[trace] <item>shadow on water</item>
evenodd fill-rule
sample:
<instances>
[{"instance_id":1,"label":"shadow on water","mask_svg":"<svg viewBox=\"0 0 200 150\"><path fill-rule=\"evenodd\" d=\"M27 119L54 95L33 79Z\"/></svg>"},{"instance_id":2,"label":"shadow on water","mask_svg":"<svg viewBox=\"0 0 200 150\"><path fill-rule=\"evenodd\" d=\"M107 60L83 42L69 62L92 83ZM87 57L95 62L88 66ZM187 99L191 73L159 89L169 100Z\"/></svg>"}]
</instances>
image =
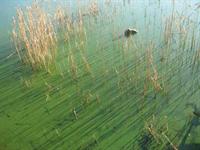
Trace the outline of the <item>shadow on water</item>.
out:
<instances>
[{"instance_id":1,"label":"shadow on water","mask_svg":"<svg viewBox=\"0 0 200 150\"><path fill-rule=\"evenodd\" d=\"M187 139L189 135L192 130L193 129L200 125L200 117L194 114L196 113L194 112L198 112L197 106L195 104L191 103L185 105L188 106L192 106L193 110L194 110L193 112L193 116L189 122L186 128L187 128L185 133L183 137L179 146L179 150L195 150L200 149L200 143L194 143L186 144Z\"/></svg>"},{"instance_id":2,"label":"shadow on water","mask_svg":"<svg viewBox=\"0 0 200 150\"><path fill-rule=\"evenodd\" d=\"M148 134L149 133L144 132L141 137L138 141L139 146L141 150L148 150L153 141L153 139L152 135Z\"/></svg>"},{"instance_id":3,"label":"shadow on water","mask_svg":"<svg viewBox=\"0 0 200 150\"><path fill-rule=\"evenodd\" d=\"M185 144L183 145L178 149L183 150L199 150L200 148L200 144L190 143L192 144Z\"/></svg>"}]
</instances>

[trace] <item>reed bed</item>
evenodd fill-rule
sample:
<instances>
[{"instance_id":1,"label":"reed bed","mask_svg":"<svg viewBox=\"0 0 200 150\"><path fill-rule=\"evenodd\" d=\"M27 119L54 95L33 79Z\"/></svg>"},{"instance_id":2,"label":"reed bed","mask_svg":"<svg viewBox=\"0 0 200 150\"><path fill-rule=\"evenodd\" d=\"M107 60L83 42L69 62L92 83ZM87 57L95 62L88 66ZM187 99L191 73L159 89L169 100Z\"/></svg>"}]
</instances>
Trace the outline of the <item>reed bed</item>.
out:
<instances>
[{"instance_id":1,"label":"reed bed","mask_svg":"<svg viewBox=\"0 0 200 150\"><path fill-rule=\"evenodd\" d=\"M61 35L60 40L64 39L64 43L67 47L67 50L65 47L64 54L65 52L68 56L68 63L71 69L70 70L72 71L70 71L74 79L77 79L78 72L76 62L75 56L80 55L81 60L84 67L84 71L87 73L91 74L91 67L87 59L86 54L87 34L84 26L83 17L84 17L86 13L81 11L80 8L77 13L74 17L76 17L73 19L70 14L70 13L65 11L64 8L59 7L56 11L55 17L58 23L58 29L59 35Z\"/></svg>"},{"instance_id":2,"label":"reed bed","mask_svg":"<svg viewBox=\"0 0 200 150\"><path fill-rule=\"evenodd\" d=\"M56 63L56 58L58 53L61 54L61 53L57 51L58 43L63 41L66 46L64 51L68 56L68 62L71 67L72 76L76 76L77 68L75 64L76 61L73 55L78 51L79 51L82 61L84 67L85 65L85 72L91 74L91 68L85 53L86 49L87 39L86 31L84 26L83 19L85 13L79 10L77 14L72 19L70 12L65 11L65 9L59 6L58 7L53 15L51 15L43 8L37 3L33 3L30 7L27 7L23 9L19 8L17 10L17 16L13 18L13 26L12 37L15 48L17 53L19 57L23 62L30 63L33 69L44 67L47 71L51 65ZM89 15L96 16L98 11L96 3L91 3L91 6L89 8Z\"/></svg>"},{"instance_id":3,"label":"reed bed","mask_svg":"<svg viewBox=\"0 0 200 150\"><path fill-rule=\"evenodd\" d=\"M52 62L55 61L56 53L57 39L55 31L52 20L43 8L42 8L37 4L33 4L32 6L24 8L25 9L18 8L17 11L17 15L13 20L13 29L12 33L17 53L18 53L20 59L31 64L32 68L43 67L47 69Z\"/></svg>"}]
</instances>

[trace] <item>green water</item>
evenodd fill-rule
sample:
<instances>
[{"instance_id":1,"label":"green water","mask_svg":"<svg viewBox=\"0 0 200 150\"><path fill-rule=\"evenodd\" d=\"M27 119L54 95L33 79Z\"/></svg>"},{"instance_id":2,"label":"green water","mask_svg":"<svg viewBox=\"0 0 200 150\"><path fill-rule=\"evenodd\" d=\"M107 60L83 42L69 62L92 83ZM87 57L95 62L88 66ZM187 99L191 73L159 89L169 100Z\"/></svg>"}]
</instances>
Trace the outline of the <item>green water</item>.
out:
<instances>
[{"instance_id":1,"label":"green water","mask_svg":"<svg viewBox=\"0 0 200 150\"><path fill-rule=\"evenodd\" d=\"M136 150L145 149L163 149L172 148L163 135L160 135L163 141L158 142L150 135L145 127L145 123L154 118L155 127L160 128L163 124L168 126L166 134L170 140L177 148L184 149L200 149L200 121L198 117L193 114L193 111L200 111L200 90L199 61L193 63L194 55L199 47L199 11L196 5L198 1L182 0L173 1L161 0L135 0L131 1L125 0L120 0L114 1L109 4L105 4L105 1L98 1L100 8L100 12L97 17L85 18L85 29L87 33L87 40L84 52L91 66L92 74L86 74L79 54L74 45L72 43L72 49L75 49L75 57L78 67L78 80L74 81L69 71L68 56L68 45L61 43L58 47L59 55L55 66L53 65L50 73L43 70L32 71L30 67L21 63L17 55L11 55L14 51L10 38L12 16L15 16L15 10L18 6L23 7L29 4L29 1L20 0L16 1L8 0L2 0L0 7L0 127L0 149L5 150L20 150L39 149L44 150L59 149L63 150L88 149L116 150L121 149L132 149ZM166 47L163 40L164 28L166 22L166 18L170 16L172 12L190 18L181 24L188 28L188 20L191 24L187 38L185 47L181 43L178 31L174 31L174 36L170 48ZM151 51L154 58L153 62L157 69L160 78L158 80L164 90L158 92L154 90L151 84L147 83L148 87L145 97L143 93L146 80L146 56L147 50L151 42L155 43L155 48ZM75 1L61 1L57 0L47 4L43 3L51 10L58 4L68 7L75 13L78 5ZM129 27L135 27L139 33L129 39L117 37L123 35L124 30ZM192 49L190 45L193 29L195 33L196 44ZM81 6L86 9L88 1L81 1ZM77 120L74 114L74 109L77 115ZM163 60L161 59L163 55L165 56Z\"/></svg>"}]
</instances>

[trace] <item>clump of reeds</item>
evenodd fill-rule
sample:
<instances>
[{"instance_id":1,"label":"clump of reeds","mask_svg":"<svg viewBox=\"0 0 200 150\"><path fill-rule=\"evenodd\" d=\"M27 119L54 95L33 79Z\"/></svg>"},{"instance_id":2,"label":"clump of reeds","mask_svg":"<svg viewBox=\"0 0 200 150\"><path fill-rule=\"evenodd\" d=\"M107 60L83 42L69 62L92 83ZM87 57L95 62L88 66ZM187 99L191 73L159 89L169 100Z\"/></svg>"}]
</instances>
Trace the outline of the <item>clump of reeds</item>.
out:
<instances>
[{"instance_id":1,"label":"clump of reeds","mask_svg":"<svg viewBox=\"0 0 200 150\"><path fill-rule=\"evenodd\" d=\"M174 19L173 21L174 16L172 14L172 16L166 19L165 27L164 32L164 42L168 48L169 45L170 46L173 34L173 23Z\"/></svg>"},{"instance_id":2,"label":"clump of reeds","mask_svg":"<svg viewBox=\"0 0 200 150\"><path fill-rule=\"evenodd\" d=\"M152 84L155 90L158 91L162 90L162 88L159 82L159 78L157 70L153 62L153 58L152 51L154 47L152 43L150 46L150 47L147 48L147 57L146 55L147 61L146 76L147 81L150 81ZM146 86L145 87L146 89Z\"/></svg>"},{"instance_id":3,"label":"clump of reeds","mask_svg":"<svg viewBox=\"0 0 200 150\"><path fill-rule=\"evenodd\" d=\"M60 37L65 39L64 40L65 42L69 42L70 37L72 37L74 27L73 29L73 21L70 15L68 14L70 13L66 13L64 9L62 7L58 7L55 13L55 20L57 23L60 32L59 35L62 34L63 34L64 37Z\"/></svg>"},{"instance_id":4,"label":"clump of reeds","mask_svg":"<svg viewBox=\"0 0 200 150\"><path fill-rule=\"evenodd\" d=\"M99 13L99 8L97 2L98 1L93 1L89 6L89 13L94 16L98 15Z\"/></svg>"},{"instance_id":5,"label":"clump of reeds","mask_svg":"<svg viewBox=\"0 0 200 150\"><path fill-rule=\"evenodd\" d=\"M25 9L18 8L17 11L17 15L13 20L13 32L12 30L13 39L16 49L20 59L26 62L30 63L33 68L39 67L43 67L48 68L50 63L51 63L55 60L56 50L57 40L52 21L47 12L37 4L35 3L29 7L23 8Z\"/></svg>"},{"instance_id":6,"label":"clump of reeds","mask_svg":"<svg viewBox=\"0 0 200 150\"><path fill-rule=\"evenodd\" d=\"M146 122L145 127L148 132L152 135L155 141L159 144L161 143L161 137L159 133L158 133L154 123L155 122ZM153 120L154 121L154 117Z\"/></svg>"},{"instance_id":7,"label":"clump of reeds","mask_svg":"<svg viewBox=\"0 0 200 150\"><path fill-rule=\"evenodd\" d=\"M75 80L77 80L78 76L77 74L78 72L77 68L78 70L77 66L74 56L74 54L70 51L69 50L68 61L69 65L71 74L72 74L72 78Z\"/></svg>"},{"instance_id":8,"label":"clump of reeds","mask_svg":"<svg viewBox=\"0 0 200 150\"><path fill-rule=\"evenodd\" d=\"M91 67L88 59L86 55L86 49L87 39L86 30L83 17L86 14L79 9L75 15L71 14L63 8L59 6L51 16L39 3L35 2L29 7L21 8L17 9L17 15L13 19L13 26L12 37L16 51L20 58L23 62L30 63L33 69L38 68L45 67L49 72L49 67L51 63L55 61L56 55L56 51L58 42L64 41L64 45L66 46L64 53L68 55L68 59L69 69L74 79L77 79L77 68L79 64L75 59L77 55L81 55L81 60L83 64L85 72L91 74ZM97 15L99 11L97 1L90 3L88 7L88 15Z\"/></svg>"},{"instance_id":9,"label":"clump of reeds","mask_svg":"<svg viewBox=\"0 0 200 150\"><path fill-rule=\"evenodd\" d=\"M67 51L68 59L70 61L68 61L70 68L70 72L71 72L74 79L77 79L77 64L75 58L74 60L75 53L76 55L79 53L81 57L86 74L87 73L91 74L91 68L85 53L86 47L87 37L86 32L84 27L83 16L84 13L79 9L75 15L73 19L70 14L70 13L65 11L62 7L58 7L56 11L55 17L58 23L59 28L61 32L58 34L62 34L63 37L64 35L64 41L69 48L70 50Z\"/></svg>"},{"instance_id":10,"label":"clump of reeds","mask_svg":"<svg viewBox=\"0 0 200 150\"><path fill-rule=\"evenodd\" d=\"M155 118L154 114L153 117L145 123L145 128L150 134L154 139L155 140L157 144L162 144L162 143L164 144L169 143L173 150L178 150L176 146L175 146L167 135L169 129L168 128L168 124L166 118L167 120L167 116L165 116L165 120L163 124L160 125L158 124L159 120Z\"/></svg>"}]
</instances>

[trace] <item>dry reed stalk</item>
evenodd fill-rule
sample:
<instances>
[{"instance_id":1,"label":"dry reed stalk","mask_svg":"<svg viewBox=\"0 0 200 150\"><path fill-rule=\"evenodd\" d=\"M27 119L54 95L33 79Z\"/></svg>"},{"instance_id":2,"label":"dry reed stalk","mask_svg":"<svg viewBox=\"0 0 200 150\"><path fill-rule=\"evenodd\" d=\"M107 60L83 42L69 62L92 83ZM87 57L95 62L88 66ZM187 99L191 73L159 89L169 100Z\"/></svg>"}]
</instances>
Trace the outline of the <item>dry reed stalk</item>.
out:
<instances>
[{"instance_id":1,"label":"dry reed stalk","mask_svg":"<svg viewBox=\"0 0 200 150\"><path fill-rule=\"evenodd\" d=\"M64 33L65 43L66 41L68 45L71 45L70 42L75 43L75 47L77 48L80 53L81 58L85 67L85 71L88 73L91 73L91 69L90 64L89 64L84 52L86 48L85 45L86 45L87 37L86 32L84 28L83 18L83 14L80 9L78 10L77 19L73 21L69 14L64 11L63 8L59 7L60 8L57 8L55 16L56 19L59 23L60 29L61 27L61 32ZM76 62L74 58L74 55L70 49L68 55L68 60L70 67L71 72L75 80L77 77L77 67Z\"/></svg>"},{"instance_id":2,"label":"dry reed stalk","mask_svg":"<svg viewBox=\"0 0 200 150\"><path fill-rule=\"evenodd\" d=\"M58 25L61 29L61 33L65 34L64 35L64 39L66 43L69 40L73 33L73 21L69 14L70 14L69 12L65 12L65 11L62 7L58 7L56 10L55 17L55 19L58 23Z\"/></svg>"},{"instance_id":3,"label":"dry reed stalk","mask_svg":"<svg viewBox=\"0 0 200 150\"><path fill-rule=\"evenodd\" d=\"M72 78L75 80L77 80L77 71L78 73L77 68L78 68L76 63L75 60L73 53L70 51L69 52L68 61L70 69L71 75L72 73Z\"/></svg>"},{"instance_id":4,"label":"dry reed stalk","mask_svg":"<svg viewBox=\"0 0 200 150\"><path fill-rule=\"evenodd\" d=\"M156 91L158 91L162 90L162 87L161 87L159 82L158 81L159 77L158 79L158 73L156 69L152 66L153 68L153 77L152 75L151 80Z\"/></svg>"},{"instance_id":5,"label":"dry reed stalk","mask_svg":"<svg viewBox=\"0 0 200 150\"><path fill-rule=\"evenodd\" d=\"M158 82L159 79L157 70L153 62L153 58L152 51L153 47L154 47L152 43L151 44L149 48L147 48L147 61L146 76L146 80L151 81L151 83L152 83L155 90L158 91L162 90L162 87L160 85L159 80Z\"/></svg>"},{"instance_id":6,"label":"dry reed stalk","mask_svg":"<svg viewBox=\"0 0 200 150\"><path fill-rule=\"evenodd\" d=\"M155 126L156 121L155 123L156 119L155 121L155 116L153 116L152 120L149 121L145 123L145 127L150 134L151 134L158 144L162 143L161 142L161 137L158 133Z\"/></svg>"},{"instance_id":7,"label":"dry reed stalk","mask_svg":"<svg viewBox=\"0 0 200 150\"><path fill-rule=\"evenodd\" d=\"M152 125L148 126L146 128L156 141L159 145L160 143L160 137L152 126Z\"/></svg>"},{"instance_id":8,"label":"dry reed stalk","mask_svg":"<svg viewBox=\"0 0 200 150\"><path fill-rule=\"evenodd\" d=\"M94 16L97 16L99 13L99 8L97 2L98 1L92 1L94 2L90 3L89 8L89 13Z\"/></svg>"},{"instance_id":9,"label":"dry reed stalk","mask_svg":"<svg viewBox=\"0 0 200 150\"><path fill-rule=\"evenodd\" d=\"M17 30L17 26L15 18L13 16L13 26L12 33L12 37L11 37L14 44L14 46L18 55L20 59L21 60L22 60L20 52L21 48L21 45L18 37Z\"/></svg>"},{"instance_id":10,"label":"dry reed stalk","mask_svg":"<svg viewBox=\"0 0 200 150\"><path fill-rule=\"evenodd\" d=\"M173 149L174 150L178 150L178 149L171 141L165 133L162 133L162 134L164 137L169 143Z\"/></svg>"},{"instance_id":11,"label":"dry reed stalk","mask_svg":"<svg viewBox=\"0 0 200 150\"><path fill-rule=\"evenodd\" d=\"M151 119L145 123L145 127L150 134L151 134L158 144L164 143L162 144L166 143L166 141L167 139L167 142L171 145L174 150L177 150L176 146L175 146L167 136L166 134L168 131L168 124L166 119L163 124L160 126L158 126L158 121L160 120L156 120L155 116L153 115L152 119ZM165 115L165 119L167 118ZM165 138L166 140L164 140ZM163 138L164 136L164 139Z\"/></svg>"},{"instance_id":12,"label":"dry reed stalk","mask_svg":"<svg viewBox=\"0 0 200 150\"><path fill-rule=\"evenodd\" d=\"M147 86L145 82L142 94L144 100L145 96L146 98L147 92Z\"/></svg>"},{"instance_id":13,"label":"dry reed stalk","mask_svg":"<svg viewBox=\"0 0 200 150\"><path fill-rule=\"evenodd\" d=\"M152 61L151 54L149 49L147 49L146 60L147 58L146 62L147 60L146 73L146 79L149 80L151 79L151 63Z\"/></svg>"},{"instance_id":14,"label":"dry reed stalk","mask_svg":"<svg viewBox=\"0 0 200 150\"><path fill-rule=\"evenodd\" d=\"M85 28L84 26L83 15L84 14L79 8L78 13L78 17L77 24L75 25L77 29L76 32L77 37L81 40L79 41L80 43L78 44L81 44L85 42L87 38Z\"/></svg>"},{"instance_id":15,"label":"dry reed stalk","mask_svg":"<svg viewBox=\"0 0 200 150\"><path fill-rule=\"evenodd\" d=\"M81 55L81 56L83 63L84 64L86 73L87 73L91 74L92 72L91 73L91 68L90 64L89 64L87 59L86 58L83 54L82 52Z\"/></svg>"},{"instance_id":16,"label":"dry reed stalk","mask_svg":"<svg viewBox=\"0 0 200 150\"><path fill-rule=\"evenodd\" d=\"M177 148L168 137L163 131L160 136L159 132L156 130L156 129L152 123L148 124L146 124L146 127L145 127L153 137L159 145L162 140L161 135L168 141L166 142L170 142L169 143L173 149L174 150L179 150Z\"/></svg>"},{"instance_id":17,"label":"dry reed stalk","mask_svg":"<svg viewBox=\"0 0 200 150\"><path fill-rule=\"evenodd\" d=\"M172 18L174 17L169 17L171 18L167 18L166 20L164 32L164 42L167 46L168 48L171 44L172 34L172 20L173 22Z\"/></svg>"},{"instance_id":18,"label":"dry reed stalk","mask_svg":"<svg viewBox=\"0 0 200 150\"><path fill-rule=\"evenodd\" d=\"M91 71L91 67L85 55L86 46L87 38L86 32L84 26L83 19L82 15L83 17L81 10L79 10L78 13L78 19L79 17L77 25L79 27L76 29L79 29L75 32L77 32L78 40L76 46L77 44L77 47L79 50L81 57L82 60L85 67L85 69L86 73L87 73L91 74L92 72Z\"/></svg>"}]
</instances>

